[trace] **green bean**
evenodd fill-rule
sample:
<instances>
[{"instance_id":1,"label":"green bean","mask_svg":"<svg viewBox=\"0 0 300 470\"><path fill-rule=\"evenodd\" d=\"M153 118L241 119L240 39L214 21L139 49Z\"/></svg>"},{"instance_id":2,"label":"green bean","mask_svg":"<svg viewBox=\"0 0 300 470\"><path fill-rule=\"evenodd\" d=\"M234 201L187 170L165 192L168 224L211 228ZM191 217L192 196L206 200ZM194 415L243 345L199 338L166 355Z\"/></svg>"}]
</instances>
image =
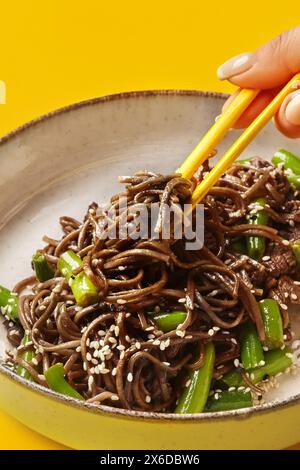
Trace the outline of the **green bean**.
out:
<instances>
[{"instance_id":1,"label":"green bean","mask_svg":"<svg viewBox=\"0 0 300 470\"><path fill-rule=\"evenodd\" d=\"M205 346L205 353L204 364L198 369L191 371L188 376L190 381L189 385L184 390L179 400L174 413L184 413L188 414L193 413L199 413L204 410L207 400L211 384L214 367L215 357L215 349L213 343L207 343Z\"/></svg>"},{"instance_id":2,"label":"green bean","mask_svg":"<svg viewBox=\"0 0 300 470\"><path fill-rule=\"evenodd\" d=\"M186 318L186 312L180 311L175 311L171 312L162 312L154 316L153 318L156 324L160 330L164 332L168 332L174 330L182 323L183 323Z\"/></svg>"},{"instance_id":3,"label":"green bean","mask_svg":"<svg viewBox=\"0 0 300 470\"><path fill-rule=\"evenodd\" d=\"M266 346L270 349L275 349L284 346L283 332L283 328L282 319L278 303L273 299L264 299L259 302L259 304L262 320L263 320L266 337Z\"/></svg>"},{"instance_id":4,"label":"green bean","mask_svg":"<svg viewBox=\"0 0 300 470\"><path fill-rule=\"evenodd\" d=\"M19 365L17 368L17 375L18 375L30 381L33 381L33 379L29 372L23 367ZM26 361L30 363L35 356L35 353L33 349L34 348L26 350L22 355L22 358ZM31 340L30 336L27 334L25 334L22 341L22 345L26 346Z\"/></svg>"},{"instance_id":5,"label":"green bean","mask_svg":"<svg viewBox=\"0 0 300 470\"><path fill-rule=\"evenodd\" d=\"M241 354L241 358L244 369L246 370L254 368L261 366L262 363L260 362L264 360L263 348L258 335L256 328L252 322L249 322L241 326L240 333Z\"/></svg>"},{"instance_id":6,"label":"green bean","mask_svg":"<svg viewBox=\"0 0 300 470\"><path fill-rule=\"evenodd\" d=\"M258 261L263 257L265 250L265 238L261 236L248 236L247 239L247 251L249 256L254 259ZM268 215L264 209L260 209L254 214L250 214L248 217L248 223L255 225L267 225L268 221ZM265 198L258 198L252 202L262 207L264 207L267 202Z\"/></svg>"},{"instance_id":7,"label":"green bean","mask_svg":"<svg viewBox=\"0 0 300 470\"><path fill-rule=\"evenodd\" d=\"M77 304L84 307L96 302L97 302L98 298L98 290L96 286L92 283L84 271L82 271L76 275L73 274L73 270L77 269L82 265L82 261L80 257L71 250L68 250L60 256L58 263L58 268L64 277L68 280Z\"/></svg>"},{"instance_id":8,"label":"green bean","mask_svg":"<svg viewBox=\"0 0 300 470\"><path fill-rule=\"evenodd\" d=\"M224 391L217 393L213 396L209 398L206 406L205 411L210 412L215 412L232 410L251 407L253 403L252 402L252 397L250 392L244 391L233 390L231 391Z\"/></svg>"},{"instance_id":9,"label":"green bean","mask_svg":"<svg viewBox=\"0 0 300 470\"><path fill-rule=\"evenodd\" d=\"M50 367L45 371L44 375L48 385L49 385L50 389L61 394L75 398L80 400L84 399L81 394L74 389L65 379L65 373L64 368L62 363L57 363Z\"/></svg>"},{"instance_id":10,"label":"green bean","mask_svg":"<svg viewBox=\"0 0 300 470\"><path fill-rule=\"evenodd\" d=\"M300 240L298 239L293 242L292 245L293 252L296 258L297 262L299 265L300 267Z\"/></svg>"},{"instance_id":11,"label":"green bean","mask_svg":"<svg viewBox=\"0 0 300 470\"><path fill-rule=\"evenodd\" d=\"M278 164L283 164L285 170L290 171L295 175L300 176L300 159L295 155L287 150L281 149L275 153L272 159L272 163L276 166L280 165Z\"/></svg>"},{"instance_id":12,"label":"green bean","mask_svg":"<svg viewBox=\"0 0 300 470\"><path fill-rule=\"evenodd\" d=\"M3 315L7 315L10 320L15 322L15 321L19 320L18 305L18 298L17 294L13 293L8 289L2 286L0 286L0 304L1 310Z\"/></svg>"},{"instance_id":13,"label":"green bean","mask_svg":"<svg viewBox=\"0 0 300 470\"><path fill-rule=\"evenodd\" d=\"M283 349L275 349L267 352L264 356L265 365L259 368L251 369L247 371L249 375L251 381L255 384L260 382L267 377L274 376L279 373L282 372L292 365L292 359L287 355L291 354L291 350L287 347ZM241 374L238 369L234 369L223 376L217 383L221 386L234 387L245 386L246 384L243 379Z\"/></svg>"},{"instance_id":14,"label":"green bean","mask_svg":"<svg viewBox=\"0 0 300 470\"><path fill-rule=\"evenodd\" d=\"M49 265L43 253L37 252L36 253L32 258L32 262L35 272L37 278L40 282L44 282L54 277L55 272Z\"/></svg>"}]
</instances>

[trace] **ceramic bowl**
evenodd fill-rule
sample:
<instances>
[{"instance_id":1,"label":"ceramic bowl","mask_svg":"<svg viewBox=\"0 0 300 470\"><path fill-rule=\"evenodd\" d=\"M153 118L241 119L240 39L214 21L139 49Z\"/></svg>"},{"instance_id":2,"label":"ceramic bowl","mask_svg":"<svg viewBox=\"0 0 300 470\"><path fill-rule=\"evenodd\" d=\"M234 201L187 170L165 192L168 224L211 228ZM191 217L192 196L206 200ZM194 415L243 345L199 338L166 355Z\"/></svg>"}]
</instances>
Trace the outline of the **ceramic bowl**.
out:
<instances>
[{"instance_id":1,"label":"ceramic bowl","mask_svg":"<svg viewBox=\"0 0 300 470\"><path fill-rule=\"evenodd\" d=\"M59 236L58 219L64 213L77 218L82 217L88 204L93 200L104 202L119 189L117 175L130 174L140 169L150 169L165 172L175 170L199 140L220 112L225 96L220 94L189 91L154 91L122 94L99 98L72 105L31 122L2 138L0 142L0 224L1 235L0 256L0 284L12 287L17 280L31 274L30 261L31 255L41 244L42 235ZM300 378L283 375L281 387L268 393L266 405L245 410L210 414L180 415L131 412L87 404L63 397L19 378L0 365L0 401L2 408L26 425L52 439L76 449L201 449L282 448L300 440ZM247 155L259 154L268 159L276 149L283 147L299 153L299 143L283 138L270 124L247 150ZM230 132L219 148L219 155L236 137L236 132ZM5 332L2 327L0 334L0 356L3 357L6 346ZM297 314L293 325L297 331Z\"/></svg>"}]
</instances>

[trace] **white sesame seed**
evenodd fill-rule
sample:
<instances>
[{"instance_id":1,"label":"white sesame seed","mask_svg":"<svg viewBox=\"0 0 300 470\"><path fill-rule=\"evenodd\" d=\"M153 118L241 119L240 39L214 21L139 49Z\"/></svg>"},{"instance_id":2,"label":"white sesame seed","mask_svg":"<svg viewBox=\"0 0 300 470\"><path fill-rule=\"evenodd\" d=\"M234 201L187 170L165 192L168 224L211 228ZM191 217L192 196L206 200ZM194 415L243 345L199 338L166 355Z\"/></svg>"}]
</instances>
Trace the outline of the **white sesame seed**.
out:
<instances>
[{"instance_id":1,"label":"white sesame seed","mask_svg":"<svg viewBox=\"0 0 300 470\"><path fill-rule=\"evenodd\" d=\"M214 326L213 329L216 333L217 332L220 330L220 327Z\"/></svg>"},{"instance_id":2,"label":"white sesame seed","mask_svg":"<svg viewBox=\"0 0 300 470\"><path fill-rule=\"evenodd\" d=\"M293 300L297 300L298 298L296 294L294 293L291 294L291 299Z\"/></svg>"},{"instance_id":3,"label":"white sesame seed","mask_svg":"<svg viewBox=\"0 0 300 470\"><path fill-rule=\"evenodd\" d=\"M235 338L231 338L231 341L233 344L237 344L237 340Z\"/></svg>"},{"instance_id":4,"label":"white sesame seed","mask_svg":"<svg viewBox=\"0 0 300 470\"><path fill-rule=\"evenodd\" d=\"M129 313L126 313L125 317L128 318L131 316L131 313L127 312Z\"/></svg>"},{"instance_id":5,"label":"white sesame seed","mask_svg":"<svg viewBox=\"0 0 300 470\"><path fill-rule=\"evenodd\" d=\"M287 340L287 335L285 333L283 336L283 340Z\"/></svg>"},{"instance_id":6,"label":"white sesame seed","mask_svg":"<svg viewBox=\"0 0 300 470\"><path fill-rule=\"evenodd\" d=\"M114 401L118 401L119 399L118 395L115 395L115 394L111 396L111 400Z\"/></svg>"},{"instance_id":7,"label":"white sesame seed","mask_svg":"<svg viewBox=\"0 0 300 470\"><path fill-rule=\"evenodd\" d=\"M294 281L294 284L299 286L300 285L300 281Z\"/></svg>"},{"instance_id":8,"label":"white sesame seed","mask_svg":"<svg viewBox=\"0 0 300 470\"><path fill-rule=\"evenodd\" d=\"M148 339L151 340L155 338L155 335L153 334L148 334Z\"/></svg>"},{"instance_id":9,"label":"white sesame seed","mask_svg":"<svg viewBox=\"0 0 300 470\"><path fill-rule=\"evenodd\" d=\"M98 333L99 336L105 336L106 334L107 333L103 330L99 330Z\"/></svg>"},{"instance_id":10,"label":"white sesame seed","mask_svg":"<svg viewBox=\"0 0 300 470\"><path fill-rule=\"evenodd\" d=\"M250 375L250 379L253 380L255 379L254 373L251 373Z\"/></svg>"},{"instance_id":11,"label":"white sesame seed","mask_svg":"<svg viewBox=\"0 0 300 470\"><path fill-rule=\"evenodd\" d=\"M170 366L170 363L165 361L166 362L163 362L164 365L169 366Z\"/></svg>"},{"instance_id":12,"label":"white sesame seed","mask_svg":"<svg viewBox=\"0 0 300 470\"><path fill-rule=\"evenodd\" d=\"M262 261L267 261L271 259L270 256L263 256L262 259Z\"/></svg>"},{"instance_id":13,"label":"white sesame seed","mask_svg":"<svg viewBox=\"0 0 300 470\"><path fill-rule=\"evenodd\" d=\"M133 380L133 374L132 373L128 373L127 377L127 381L130 382L134 381Z\"/></svg>"},{"instance_id":14,"label":"white sesame seed","mask_svg":"<svg viewBox=\"0 0 300 470\"><path fill-rule=\"evenodd\" d=\"M230 392L231 391L235 391L236 389L236 387L229 387L228 391Z\"/></svg>"},{"instance_id":15,"label":"white sesame seed","mask_svg":"<svg viewBox=\"0 0 300 470\"><path fill-rule=\"evenodd\" d=\"M281 303L280 306L283 310L288 310L288 308L286 304Z\"/></svg>"},{"instance_id":16,"label":"white sesame seed","mask_svg":"<svg viewBox=\"0 0 300 470\"><path fill-rule=\"evenodd\" d=\"M282 244L286 246L288 246L290 244L289 241L284 239L283 241L282 239Z\"/></svg>"},{"instance_id":17,"label":"white sesame seed","mask_svg":"<svg viewBox=\"0 0 300 470\"><path fill-rule=\"evenodd\" d=\"M95 368L93 367L91 368L90 369L90 373L93 374L95 373Z\"/></svg>"},{"instance_id":18,"label":"white sesame seed","mask_svg":"<svg viewBox=\"0 0 300 470\"><path fill-rule=\"evenodd\" d=\"M138 350L139 349L141 348L141 344L138 340L135 344L135 346Z\"/></svg>"},{"instance_id":19,"label":"white sesame seed","mask_svg":"<svg viewBox=\"0 0 300 470\"><path fill-rule=\"evenodd\" d=\"M130 343L131 342L131 338L127 335L126 334L125 339L126 341Z\"/></svg>"},{"instance_id":20,"label":"white sesame seed","mask_svg":"<svg viewBox=\"0 0 300 470\"><path fill-rule=\"evenodd\" d=\"M270 350L269 349L267 346L263 346L263 350L266 352Z\"/></svg>"},{"instance_id":21,"label":"white sesame seed","mask_svg":"<svg viewBox=\"0 0 300 470\"><path fill-rule=\"evenodd\" d=\"M169 347L170 343L170 338L166 339L168 340L165 340L164 344L165 342L165 345L166 348Z\"/></svg>"},{"instance_id":22,"label":"white sesame seed","mask_svg":"<svg viewBox=\"0 0 300 470\"><path fill-rule=\"evenodd\" d=\"M150 403L151 402L151 398L148 394L145 398L146 403Z\"/></svg>"},{"instance_id":23,"label":"white sesame seed","mask_svg":"<svg viewBox=\"0 0 300 470\"><path fill-rule=\"evenodd\" d=\"M88 386L89 390L91 389L94 382L94 378L91 374L88 379Z\"/></svg>"},{"instance_id":24,"label":"white sesame seed","mask_svg":"<svg viewBox=\"0 0 300 470\"><path fill-rule=\"evenodd\" d=\"M118 269L120 271L124 271L126 268L123 266L119 266Z\"/></svg>"},{"instance_id":25,"label":"white sesame seed","mask_svg":"<svg viewBox=\"0 0 300 470\"><path fill-rule=\"evenodd\" d=\"M220 394L216 393L215 392L214 397L217 401L219 399L219 395Z\"/></svg>"},{"instance_id":26,"label":"white sesame seed","mask_svg":"<svg viewBox=\"0 0 300 470\"><path fill-rule=\"evenodd\" d=\"M92 364L97 365L98 364L98 360L94 358L91 359Z\"/></svg>"},{"instance_id":27,"label":"white sesame seed","mask_svg":"<svg viewBox=\"0 0 300 470\"><path fill-rule=\"evenodd\" d=\"M182 338L185 336L185 331L181 330L176 330L176 335Z\"/></svg>"},{"instance_id":28,"label":"white sesame seed","mask_svg":"<svg viewBox=\"0 0 300 470\"><path fill-rule=\"evenodd\" d=\"M239 388L236 390L241 391L245 390L245 387L243 386L239 386L241 387L237 387Z\"/></svg>"},{"instance_id":29,"label":"white sesame seed","mask_svg":"<svg viewBox=\"0 0 300 470\"><path fill-rule=\"evenodd\" d=\"M149 326L151 327L148 327L144 330L148 332L149 331L153 331L155 329L154 326Z\"/></svg>"},{"instance_id":30,"label":"white sesame seed","mask_svg":"<svg viewBox=\"0 0 300 470\"><path fill-rule=\"evenodd\" d=\"M121 361L123 359L125 355L125 351L121 351L120 356Z\"/></svg>"},{"instance_id":31,"label":"white sesame seed","mask_svg":"<svg viewBox=\"0 0 300 470\"><path fill-rule=\"evenodd\" d=\"M258 365L260 366L264 366L265 365L265 361L263 360L261 360Z\"/></svg>"},{"instance_id":32,"label":"white sesame seed","mask_svg":"<svg viewBox=\"0 0 300 470\"><path fill-rule=\"evenodd\" d=\"M284 354L286 355L286 357L293 359L293 354L289 353Z\"/></svg>"},{"instance_id":33,"label":"white sesame seed","mask_svg":"<svg viewBox=\"0 0 300 470\"><path fill-rule=\"evenodd\" d=\"M185 298L182 298L178 299L178 302L181 303L185 303L186 301L186 299Z\"/></svg>"},{"instance_id":34,"label":"white sesame seed","mask_svg":"<svg viewBox=\"0 0 300 470\"><path fill-rule=\"evenodd\" d=\"M33 362L31 363L37 366L38 365L38 361L37 358L34 357L31 362Z\"/></svg>"},{"instance_id":35,"label":"white sesame seed","mask_svg":"<svg viewBox=\"0 0 300 470\"><path fill-rule=\"evenodd\" d=\"M121 351L125 350L125 346L123 345L119 345L118 344L117 349Z\"/></svg>"},{"instance_id":36,"label":"white sesame seed","mask_svg":"<svg viewBox=\"0 0 300 470\"><path fill-rule=\"evenodd\" d=\"M289 297L289 293L285 292L284 295L285 298L287 299Z\"/></svg>"},{"instance_id":37,"label":"white sesame seed","mask_svg":"<svg viewBox=\"0 0 300 470\"><path fill-rule=\"evenodd\" d=\"M215 332L213 329L209 329L208 331L208 335L211 336L212 336L216 333Z\"/></svg>"},{"instance_id":38,"label":"white sesame seed","mask_svg":"<svg viewBox=\"0 0 300 470\"><path fill-rule=\"evenodd\" d=\"M160 340L156 339L157 340L153 341L153 345L160 345Z\"/></svg>"},{"instance_id":39,"label":"white sesame seed","mask_svg":"<svg viewBox=\"0 0 300 470\"><path fill-rule=\"evenodd\" d=\"M114 332L116 337L120 336L119 335L120 330L119 326L116 326Z\"/></svg>"},{"instance_id":40,"label":"white sesame seed","mask_svg":"<svg viewBox=\"0 0 300 470\"><path fill-rule=\"evenodd\" d=\"M160 344L160 350L163 350L161 351L165 350L165 344L163 340Z\"/></svg>"},{"instance_id":41,"label":"white sesame seed","mask_svg":"<svg viewBox=\"0 0 300 470\"><path fill-rule=\"evenodd\" d=\"M104 368L100 370L100 374L104 375L110 372L110 370L106 368Z\"/></svg>"},{"instance_id":42,"label":"white sesame seed","mask_svg":"<svg viewBox=\"0 0 300 470\"><path fill-rule=\"evenodd\" d=\"M115 376L117 372L117 368L116 367L112 369L112 376Z\"/></svg>"},{"instance_id":43,"label":"white sesame seed","mask_svg":"<svg viewBox=\"0 0 300 470\"><path fill-rule=\"evenodd\" d=\"M234 365L235 367L239 367L239 361L236 357L236 359L234 359Z\"/></svg>"},{"instance_id":44,"label":"white sesame seed","mask_svg":"<svg viewBox=\"0 0 300 470\"><path fill-rule=\"evenodd\" d=\"M191 385L191 380L189 379L185 384L186 389L188 386L189 388L190 383Z\"/></svg>"},{"instance_id":45,"label":"white sesame seed","mask_svg":"<svg viewBox=\"0 0 300 470\"><path fill-rule=\"evenodd\" d=\"M246 393L250 392L250 387L247 387L245 390Z\"/></svg>"},{"instance_id":46,"label":"white sesame seed","mask_svg":"<svg viewBox=\"0 0 300 470\"><path fill-rule=\"evenodd\" d=\"M87 360L90 361L91 361L92 357L90 353L88 352L86 355Z\"/></svg>"},{"instance_id":47,"label":"white sesame seed","mask_svg":"<svg viewBox=\"0 0 300 470\"><path fill-rule=\"evenodd\" d=\"M110 337L108 340L109 342L113 344L116 343L117 343L117 341L114 337Z\"/></svg>"}]
</instances>

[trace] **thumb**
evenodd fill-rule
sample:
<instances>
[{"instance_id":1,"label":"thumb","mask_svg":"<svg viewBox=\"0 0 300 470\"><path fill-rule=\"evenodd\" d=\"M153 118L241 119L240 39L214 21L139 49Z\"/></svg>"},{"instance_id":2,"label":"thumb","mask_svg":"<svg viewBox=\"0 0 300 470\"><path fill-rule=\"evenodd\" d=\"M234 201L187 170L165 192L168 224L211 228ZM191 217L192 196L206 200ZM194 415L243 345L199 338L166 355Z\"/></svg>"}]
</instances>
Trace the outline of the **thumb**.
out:
<instances>
[{"instance_id":1,"label":"thumb","mask_svg":"<svg viewBox=\"0 0 300 470\"><path fill-rule=\"evenodd\" d=\"M219 79L224 80L226 79L242 88L250 88L269 89L274 88L286 82L296 73L300 71L300 26L285 32L276 37L269 42L262 46L255 53L247 53L241 54L229 60L219 67L217 74Z\"/></svg>"}]
</instances>

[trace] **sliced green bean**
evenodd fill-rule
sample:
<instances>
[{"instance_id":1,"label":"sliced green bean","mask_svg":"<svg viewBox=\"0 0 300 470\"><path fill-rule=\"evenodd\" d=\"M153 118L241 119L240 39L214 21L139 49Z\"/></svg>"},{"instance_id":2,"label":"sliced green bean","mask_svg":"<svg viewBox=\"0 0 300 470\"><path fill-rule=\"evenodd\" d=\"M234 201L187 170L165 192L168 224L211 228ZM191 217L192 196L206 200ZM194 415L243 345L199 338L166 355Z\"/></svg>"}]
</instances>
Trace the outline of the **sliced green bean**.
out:
<instances>
[{"instance_id":1,"label":"sliced green bean","mask_svg":"<svg viewBox=\"0 0 300 470\"><path fill-rule=\"evenodd\" d=\"M55 272L49 265L43 253L37 252L36 253L32 258L32 262L35 272L37 278L40 282L44 282L54 277Z\"/></svg>"},{"instance_id":2,"label":"sliced green bean","mask_svg":"<svg viewBox=\"0 0 300 470\"><path fill-rule=\"evenodd\" d=\"M293 242L292 245L293 252L296 258L297 262L299 265L300 267L300 240L297 240Z\"/></svg>"},{"instance_id":3,"label":"sliced green bean","mask_svg":"<svg viewBox=\"0 0 300 470\"><path fill-rule=\"evenodd\" d=\"M64 368L62 363L58 363L48 368L44 374L46 380L51 390L62 394L68 396L81 400L85 400L79 392L78 392L66 381Z\"/></svg>"},{"instance_id":4,"label":"sliced green bean","mask_svg":"<svg viewBox=\"0 0 300 470\"><path fill-rule=\"evenodd\" d=\"M214 367L215 357L215 349L213 343L207 343L205 346L205 355L204 364L198 369L194 370L189 373L189 377L190 383L184 390L175 409L175 413L184 413L188 414L195 413L200 413L204 410L207 400L211 384Z\"/></svg>"},{"instance_id":5,"label":"sliced green bean","mask_svg":"<svg viewBox=\"0 0 300 470\"><path fill-rule=\"evenodd\" d=\"M240 333L241 354L241 358L244 369L246 370L258 367L262 365L264 358L263 348L258 335L256 328L252 322L249 322L241 326Z\"/></svg>"},{"instance_id":6,"label":"sliced green bean","mask_svg":"<svg viewBox=\"0 0 300 470\"><path fill-rule=\"evenodd\" d=\"M284 371L292 365L292 359L288 356L291 354L291 350L287 346L283 349L276 349L266 352L264 356L265 365L259 368L251 369L247 371L249 375L251 381L255 384L260 382L264 379L268 377L274 376L279 373ZM234 369L226 374L218 381L220 386L235 387L244 386L246 385L238 369Z\"/></svg>"},{"instance_id":7,"label":"sliced green bean","mask_svg":"<svg viewBox=\"0 0 300 470\"><path fill-rule=\"evenodd\" d=\"M18 298L17 294L13 293L8 289L2 286L0 286L0 304L1 310L3 315L7 315L7 317L11 320L15 322L15 321L19 320L18 305Z\"/></svg>"},{"instance_id":8,"label":"sliced green bean","mask_svg":"<svg viewBox=\"0 0 300 470\"><path fill-rule=\"evenodd\" d=\"M154 315L153 319L160 330L164 332L168 332L174 330L182 323L183 323L186 318L186 312L180 311L175 311L171 312L161 312L160 314Z\"/></svg>"},{"instance_id":9,"label":"sliced green bean","mask_svg":"<svg viewBox=\"0 0 300 470\"><path fill-rule=\"evenodd\" d=\"M17 375L18 375L30 381L33 381L33 379L29 372L23 367L19 365L17 368ZM34 352L33 348L25 351L22 355L22 357L25 361L30 363L35 356L35 352ZM27 334L25 334L22 341L22 345L26 346L31 340L30 336Z\"/></svg>"},{"instance_id":10,"label":"sliced green bean","mask_svg":"<svg viewBox=\"0 0 300 470\"><path fill-rule=\"evenodd\" d=\"M280 165L278 164L283 164L285 170L289 170L293 173L298 176L300 176L300 159L295 155L287 150L281 149L275 153L272 159L272 163L276 166Z\"/></svg>"},{"instance_id":11,"label":"sliced green bean","mask_svg":"<svg viewBox=\"0 0 300 470\"><path fill-rule=\"evenodd\" d=\"M253 403L251 393L247 391L242 391L235 390L231 391L224 391L214 394L214 396L210 397L204 410L210 412L215 412L233 410L245 408L252 407Z\"/></svg>"},{"instance_id":12,"label":"sliced green bean","mask_svg":"<svg viewBox=\"0 0 300 470\"><path fill-rule=\"evenodd\" d=\"M283 332L283 328L282 319L278 303L273 299L264 299L259 302L259 304L262 320L263 320L266 337L266 346L270 349L274 349L282 347L284 345Z\"/></svg>"},{"instance_id":13,"label":"sliced green bean","mask_svg":"<svg viewBox=\"0 0 300 470\"><path fill-rule=\"evenodd\" d=\"M247 251L249 256L254 259L258 261L262 258L265 252L265 238L261 236L248 236L247 239ZM268 215L264 209L260 209L254 214L249 214L248 219L248 223L255 225L267 225L268 221ZM264 207L267 202L265 198L258 198L252 202L259 206Z\"/></svg>"}]
</instances>

